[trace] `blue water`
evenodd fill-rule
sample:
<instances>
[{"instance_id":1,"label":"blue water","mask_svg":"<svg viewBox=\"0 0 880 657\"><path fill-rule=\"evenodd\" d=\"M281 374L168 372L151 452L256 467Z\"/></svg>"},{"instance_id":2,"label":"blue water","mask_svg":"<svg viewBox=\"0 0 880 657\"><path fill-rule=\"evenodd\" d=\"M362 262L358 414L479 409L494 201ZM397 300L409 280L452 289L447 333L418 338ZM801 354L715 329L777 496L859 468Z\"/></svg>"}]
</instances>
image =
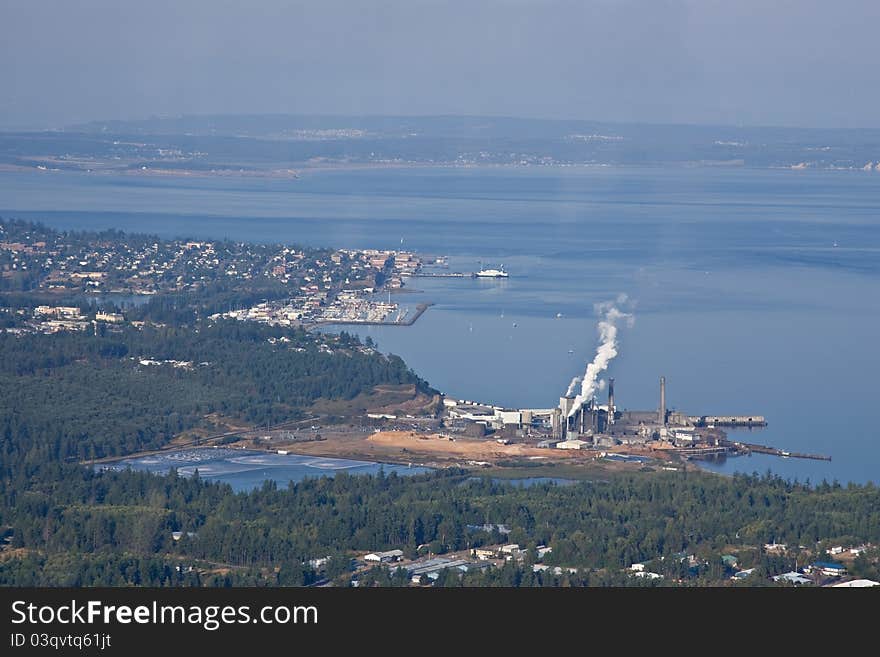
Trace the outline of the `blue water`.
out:
<instances>
[{"instance_id":1,"label":"blue water","mask_svg":"<svg viewBox=\"0 0 880 657\"><path fill-rule=\"evenodd\" d=\"M427 468L332 458L279 454L250 450L239 450L227 448L196 448L181 451L121 460L109 465L95 466L99 468L119 470L132 469L162 474L166 474L174 467L180 476L191 477L197 469L200 478L230 484L235 491L248 491L259 487L267 480L274 481L279 487L308 478L327 476L331 477L342 470L350 474L377 474L380 470L387 474L409 475L427 472Z\"/></svg>"},{"instance_id":2,"label":"blue water","mask_svg":"<svg viewBox=\"0 0 880 657\"><path fill-rule=\"evenodd\" d=\"M592 354L596 342L594 304L626 293L634 304L635 326L621 331L620 354L611 367L619 406L636 410L658 407L657 377L666 375L669 405L696 414L764 414L770 426L747 437L785 450L830 454L831 462L752 456L709 466L724 472L769 470L800 480L880 481L880 438L875 427L880 348L880 174L861 172L632 167L520 169L397 169L308 173L298 180L166 180L45 172L0 174L0 214L39 218L56 227L146 230L164 235L294 242L321 246L400 248L449 255L451 270L503 265L512 273L509 280L415 279L408 286L421 292L397 297L404 306L430 300L435 303L413 327L361 327L355 330L376 340L382 349L400 355L431 384L453 396L518 407L551 407Z\"/></svg>"}]
</instances>

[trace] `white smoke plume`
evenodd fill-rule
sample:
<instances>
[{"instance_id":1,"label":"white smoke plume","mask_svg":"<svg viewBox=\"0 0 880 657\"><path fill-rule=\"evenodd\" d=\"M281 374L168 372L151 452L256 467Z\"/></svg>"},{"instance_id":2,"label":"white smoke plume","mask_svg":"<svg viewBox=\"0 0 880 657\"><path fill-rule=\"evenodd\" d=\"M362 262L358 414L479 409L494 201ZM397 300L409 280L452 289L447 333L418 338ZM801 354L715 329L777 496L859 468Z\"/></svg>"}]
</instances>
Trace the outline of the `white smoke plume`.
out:
<instances>
[{"instance_id":1,"label":"white smoke plume","mask_svg":"<svg viewBox=\"0 0 880 657\"><path fill-rule=\"evenodd\" d=\"M565 396L568 397L574 396L576 391L580 385L582 381L582 377L576 375L571 381L566 391Z\"/></svg>"},{"instance_id":2,"label":"white smoke plume","mask_svg":"<svg viewBox=\"0 0 880 657\"><path fill-rule=\"evenodd\" d=\"M599 344L593 361L588 363L584 374L581 378L581 388L572 406L571 415L575 413L580 406L590 400L597 389L601 389L598 379L599 375L607 369L610 363L618 355L618 343L617 339L619 324L624 321L628 326L632 326L634 322L634 316L619 309L618 306L626 305L628 301L626 295L621 295L613 302L607 302L596 304L595 309L600 318L597 327L599 335ZM577 389L573 379L573 385L569 387L570 393Z\"/></svg>"}]
</instances>

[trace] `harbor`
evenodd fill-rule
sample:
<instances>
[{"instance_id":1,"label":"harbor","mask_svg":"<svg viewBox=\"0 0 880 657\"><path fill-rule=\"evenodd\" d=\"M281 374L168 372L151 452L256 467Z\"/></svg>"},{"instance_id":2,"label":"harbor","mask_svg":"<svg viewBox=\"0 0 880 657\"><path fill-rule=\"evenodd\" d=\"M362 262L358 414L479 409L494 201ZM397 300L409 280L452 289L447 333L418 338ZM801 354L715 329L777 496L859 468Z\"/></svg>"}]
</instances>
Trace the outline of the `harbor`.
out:
<instances>
[{"instance_id":1,"label":"harbor","mask_svg":"<svg viewBox=\"0 0 880 657\"><path fill-rule=\"evenodd\" d=\"M341 316L328 319L323 319L314 323L317 325L346 324L351 324L381 326L412 326L433 303L428 302L415 305L415 309L411 314L407 308L401 309L391 321L385 318L375 319L368 318L364 319L359 315L353 315ZM397 310L396 303L394 310Z\"/></svg>"}]
</instances>

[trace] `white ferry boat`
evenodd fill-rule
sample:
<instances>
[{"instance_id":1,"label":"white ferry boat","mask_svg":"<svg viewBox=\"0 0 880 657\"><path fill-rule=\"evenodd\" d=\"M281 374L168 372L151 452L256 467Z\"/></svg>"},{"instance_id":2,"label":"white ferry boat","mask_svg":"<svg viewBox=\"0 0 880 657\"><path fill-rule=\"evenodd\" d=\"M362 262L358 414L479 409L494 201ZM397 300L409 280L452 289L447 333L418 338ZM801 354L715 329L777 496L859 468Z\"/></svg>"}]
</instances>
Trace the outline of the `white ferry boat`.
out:
<instances>
[{"instance_id":1,"label":"white ferry boat","mask_svg":"<svg viewBox=\"0 0 880 657\"><path fill-rule=\"evenodd\" d=\"M477 277L492 278L506 278L510 276L504 269L503 265L498 269L489 268L485 269L482 269L473 275Z\"/></svg>"}]
</instances>

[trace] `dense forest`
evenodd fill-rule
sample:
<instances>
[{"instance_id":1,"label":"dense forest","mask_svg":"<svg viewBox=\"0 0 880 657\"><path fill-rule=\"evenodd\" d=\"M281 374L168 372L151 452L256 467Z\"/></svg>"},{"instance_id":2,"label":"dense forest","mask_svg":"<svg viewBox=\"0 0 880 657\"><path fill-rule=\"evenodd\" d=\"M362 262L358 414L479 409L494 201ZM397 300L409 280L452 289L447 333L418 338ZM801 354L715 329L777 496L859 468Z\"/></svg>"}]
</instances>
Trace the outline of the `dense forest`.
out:
<instances>
[{"instance_id":1,"label":"dense forest","mask_svg":"<svg viewBox=\"0 0 880 657\"><path fill-rule=\"evenodd\" d=\"M6 526L12 555L0 562L0 584L303 585L324 577L347 583L349 552L399 548L412 557L424 549L437 554L510 540L532 549L540 543L554 546L543 563L577 568L577 573L532 573L529 562L448 579L447 584L524 585L646 584L621 573L632 562L647 561L662 574L697 585L727 580L719 555L725 550L738 552L741 562L772 574L792 569L789 559L764 554L754 547L773 540L815 548L818 541L880 542L880 490L873 486L804 485L769 477L722 477L701 473L639 473L615 477L606 482L518 487L452 469L411 477L345 475L304 481L281 488L269 483L250 493L233 493L229 486L172 475L164 477L132 472L96 472L73 465L57 463L34 468L7 468L4 474L0 525ZM394 584L394 572L379 569L367 575L365 583ZM708 564L694 569L672 556L686 549ZM511 529L506 537L473 526L503 522ZM308 566L310 559L333 557L322 575ZM876 568L866 561L857 565L863 575L877 576ZM175 530L185 533L177 542L171 536Z\"/></svg>"},{"instance_id":2,"label":"dense forest","mask_svg":"<svg viewBox=\"0 0 880 657\"><path fill-rule=\"evenodd\" d=\"M180 432L202 425L207 414L217 414L259 425L298 418L316 399L349 399L379 384L416 384L424 390L427 385L408 369L400 358L381 354L345 334L334 336L226 320L202 323L194 329L167 327L126 328L103 336L75 333L16 335L0 333L0 443L5 458L21 461L27 457L43 462L56 459L83 459L123 454L163 445Z\"/></svg>"}]
</instances>

